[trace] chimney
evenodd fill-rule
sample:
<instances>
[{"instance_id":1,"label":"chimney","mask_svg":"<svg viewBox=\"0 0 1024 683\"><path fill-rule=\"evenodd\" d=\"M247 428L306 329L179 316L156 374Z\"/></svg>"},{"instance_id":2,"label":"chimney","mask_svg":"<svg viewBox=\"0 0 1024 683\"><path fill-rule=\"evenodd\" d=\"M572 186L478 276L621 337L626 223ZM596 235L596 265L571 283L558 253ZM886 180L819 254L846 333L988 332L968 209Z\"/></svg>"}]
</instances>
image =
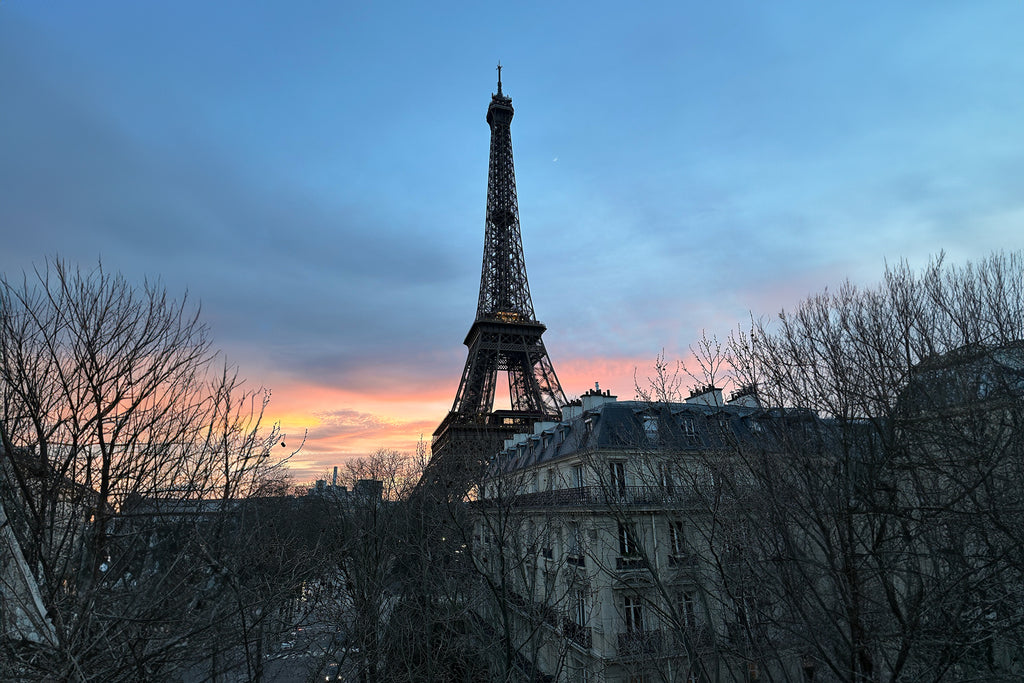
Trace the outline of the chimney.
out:
<instances>
[{"instance_id":1,"label":"chimney","mask_svg":"<svg viewBox=\"0 0 1024 683\"><path fill-rule=\"evenodd\" d=\"M610 390L600 391L599 383L595 382L595 387L582 395L582 408L584 412L608 402L616 402L617 396L611 395Z\"/></svg>"},{"instance_id":2,"label":"chimney","mask_svg":"<svg viewBox=\"0 0 1024 683\"><path fill-rule=\"evenodd\" d=\"M728 405L743 407L760 408L761 406L757 393L757 384L749 384L739 387L736 391L732 392L728 400Z\"/></svg>"},{"instance_id":3,"label":"chimney","mask_svg":"<svg viewBox=\"0 0 1024 683\"><path fill-rule=\"evenodd\" d=\"M689 404L716 406L723 406L722 390L711 384L704 386L699 386L694 388L685 402Z\"/></svg>"}]
</instances>

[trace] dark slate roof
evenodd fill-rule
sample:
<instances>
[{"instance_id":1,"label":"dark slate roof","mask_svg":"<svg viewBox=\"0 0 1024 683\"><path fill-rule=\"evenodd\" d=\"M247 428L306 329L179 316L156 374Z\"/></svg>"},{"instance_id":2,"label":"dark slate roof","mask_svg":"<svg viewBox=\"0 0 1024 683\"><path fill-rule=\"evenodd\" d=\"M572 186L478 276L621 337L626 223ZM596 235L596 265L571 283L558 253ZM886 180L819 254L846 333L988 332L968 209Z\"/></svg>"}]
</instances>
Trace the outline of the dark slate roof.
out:
<instances>
[{"instance_id":1,"label":"dark slate roof","mask_svg":"<svg viewBox=\"0 0 1024 683\"><path fill-rule=\"evenodd\" d=\"M751 423L770 422L779 418L771 412L749 407L735 406L717 406L689 403L667 403L655 404L639 401L612 401L583 412L580 416L557 423L538 434L521 435L516 444L498 453L491 461L492 474L518 470L549 462L555 462L570 457L581 450L622 449L645 450L666 449L695 451L724 446L728 442L758 438L763 429ZM658 425L654 430L652 420Z\"/></svg>"}]
</instances>

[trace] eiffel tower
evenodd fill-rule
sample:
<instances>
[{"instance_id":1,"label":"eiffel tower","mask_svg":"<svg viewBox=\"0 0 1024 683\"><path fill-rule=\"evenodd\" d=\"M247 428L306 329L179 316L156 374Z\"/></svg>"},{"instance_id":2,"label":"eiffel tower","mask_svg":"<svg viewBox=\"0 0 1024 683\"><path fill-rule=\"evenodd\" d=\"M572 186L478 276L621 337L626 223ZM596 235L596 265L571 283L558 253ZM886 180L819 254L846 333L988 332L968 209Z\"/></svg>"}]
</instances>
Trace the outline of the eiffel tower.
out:
<instances>
[{"instance_id":1,"label":"eiffel tower","mask_svg":"<svg viewBox=\"0 0 1024 683\"><path fill-rule=\"evenodd\" d=\"M514 112L511 98L503 94L499 64L497 93L492 95L486 118L491 132L483 260L476 317L464 341L469 353L452 409L433 433L432 456L423 480L444 488L448 495L463 496L481 467L513 434L529 431L537 421L558 420L566 400L541 337L546 327L536 319L528 284L520 230L510 128ZM511 409L494 410L495 391L499 372L507 373Z\"/></svg>"}]
</instances>

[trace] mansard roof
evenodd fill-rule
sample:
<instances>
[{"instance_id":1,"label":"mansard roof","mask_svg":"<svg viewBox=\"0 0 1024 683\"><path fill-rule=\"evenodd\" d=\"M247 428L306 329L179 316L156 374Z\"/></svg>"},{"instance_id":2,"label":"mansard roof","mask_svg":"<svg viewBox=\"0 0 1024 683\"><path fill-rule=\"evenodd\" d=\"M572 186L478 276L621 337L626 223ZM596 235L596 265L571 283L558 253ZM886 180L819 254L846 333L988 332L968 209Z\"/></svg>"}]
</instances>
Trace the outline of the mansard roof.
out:
<instances>
[{"instance_id":1,"label":"mansard roof","mask_svg":"<svg viewBox=\"0 0 1024 683\"><path fill-rule=\"evenodd\" d=\"M572 418L556 423L545 423L533 434L521 434L506 442L507 447L495 455L491 463L491 475L525 469L570 458L584 451L613 450L638 452L660 450L685 452L721 448L737 441L765 440L765 424L802 415L814 415L806 411L768 411L752 407L729 405L721 406L690 403L653 403L641 401L609 401L587 410Z\"/></svg>"}]
</instances>

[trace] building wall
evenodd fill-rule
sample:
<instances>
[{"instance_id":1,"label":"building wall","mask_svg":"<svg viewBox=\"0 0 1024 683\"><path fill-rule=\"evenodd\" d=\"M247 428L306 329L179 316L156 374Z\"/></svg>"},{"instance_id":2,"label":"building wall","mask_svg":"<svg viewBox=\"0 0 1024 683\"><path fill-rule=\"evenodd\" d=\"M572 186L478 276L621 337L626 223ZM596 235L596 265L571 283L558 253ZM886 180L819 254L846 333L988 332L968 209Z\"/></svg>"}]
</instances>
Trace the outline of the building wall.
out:
<instances>
[{"instance_id":1,"label":"building wall","mask_svg":"<svg viewBox=\"0 0 1024 683\"><path fill-rule=\"evenodd\" d=\"M708 404L653 407L639 402L620 403L607 398L570 419L513 440L496 456L479 492L477 526L483 558L500 543L496 529L500 526L511 555L518 551L530 557L522 579L511 579L535 607L521 609L523 634L533 628L544 633L540 668L558 680L628 681L743 680L750 678L746 665L724 666L711 646L711 631L724 632L722 608L728 601L719 593L701 563L707 561L708 501L714 494L714 473L708 465L726 459L726 442L757 431L749 426L757 408ZM489 559L485 570L498 574L497 563Z\"/></svg>"}]
</instances>

